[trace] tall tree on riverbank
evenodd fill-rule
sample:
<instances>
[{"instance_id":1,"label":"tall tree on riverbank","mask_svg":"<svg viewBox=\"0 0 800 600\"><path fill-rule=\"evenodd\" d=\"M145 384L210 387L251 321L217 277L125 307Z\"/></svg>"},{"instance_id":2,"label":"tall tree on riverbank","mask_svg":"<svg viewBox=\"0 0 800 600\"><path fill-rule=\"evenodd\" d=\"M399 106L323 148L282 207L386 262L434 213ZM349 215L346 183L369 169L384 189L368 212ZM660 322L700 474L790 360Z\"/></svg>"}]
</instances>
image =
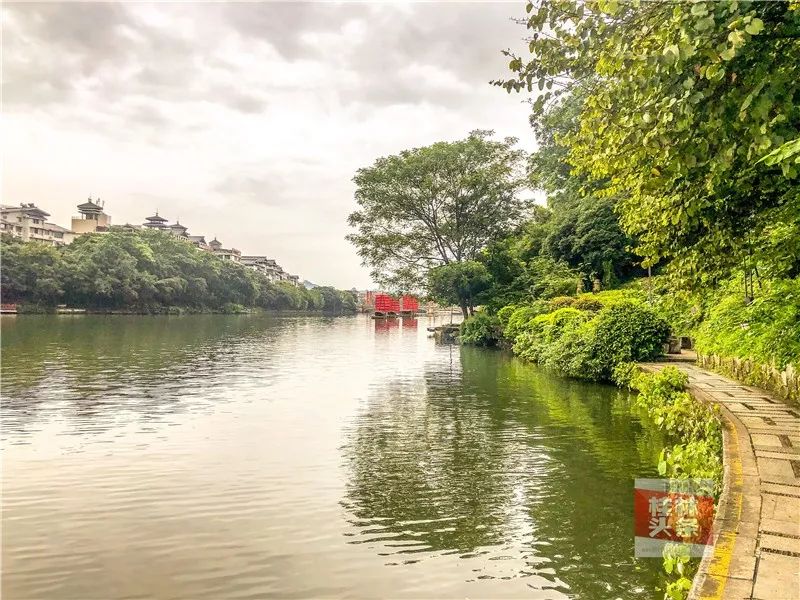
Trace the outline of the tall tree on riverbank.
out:
<instances>
[{"instance_id":1,"label":"tall tree on riverbank","mask_svg":"<svg viewBox=\"0 0 800 600\"><path fill-rule=\"evenodd\" d=\"M526 204L517 195L524 182L523 170L524 152L515 148L517 139L492 140L492 131L473 131L467 138L453 142L439 142L427 147L406 150L397 155L379 158L372 166L359 169L354 179L357 187L355 195L359 208L348 217L349 224L357 230L346 238L356 246L364 265L371 267L372 277L381 284L397 289L419 289L424 287L428 271L437 266L475 260L486 245L507 233L523 213Z\"/></svg>"},{"instance_id":2,"label":"tall tree on riverbank","mask_svg":"<svg viewBox=\"0 0 800 600\"><path fill-rule=\"evenodd\" d=\"M800 201L795 146L785 143L800 136L800 2L785 2L649 2L609 0L537 0L527 3L530 57L509 55L514 78L498 83L510 91L539 88L540 95L534 104L534 118L540 117L558 95L581 94L585 97L578 131L563 138L569 148L569 162L583 175L604 183L602 192L618 197L623 226L639 240L639 250L652 264L665 257L696 278L723 276L753 255L777 275L798 275L800 258L785 260L800 236Z\"/></svg>"}]
</instances>

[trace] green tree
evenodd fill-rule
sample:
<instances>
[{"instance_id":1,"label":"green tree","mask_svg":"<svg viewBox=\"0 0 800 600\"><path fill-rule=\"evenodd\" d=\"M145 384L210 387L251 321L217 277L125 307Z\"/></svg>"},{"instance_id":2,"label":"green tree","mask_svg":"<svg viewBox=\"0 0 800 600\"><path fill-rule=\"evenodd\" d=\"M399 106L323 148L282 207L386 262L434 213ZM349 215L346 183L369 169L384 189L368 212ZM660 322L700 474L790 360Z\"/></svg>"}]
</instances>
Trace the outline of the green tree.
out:
<instances>
[{"instance_id":1,"label":"green tree","mask_svg":"<svg viewBox=\"0 0 800 600\"><path fill-rule=\"evenodd\" d=\"M64 269L63 256L57 248L39 242L23 243L5 234L2 238L2 268L0 274L2 281L2 298L4 302L18 302L27 300L47 306L53 306L59 302L63 293L63 283L62 278Z\"/></svg>"},{"instance_id":2,"label":"green tree","mask_svg":"<svg viewBox=\"0 0 800 600\"><path fill-rule=\"evenodd\" d=\"M349 224L357 230L347 237L356 247L365 265L371 267L373 279L394 289L417 289L424 284L427 272L435 266L475 260L486 245L504 236L519 219L526 205L517 195L523 182L522 171L523 152L515 148L516 139L491 140L492 131L474 131L465 139L453 142L439 142L427 147L406 150L397 155L380 158L370 167L359 169L354 179L357 188L355 195L359 208L349 216Z\"/></svg>"},{"instance_id":3,"label":"green tree","mask_svg":"<svg viewBox=\"0 0 800 600\"><path fill-rule=\"evenodd\" d=\"M514 78L498 83L510 91L538 88L541 93L534 104L534 119L542 116L557 96L576 94L584 97L579 130L564 137L571 165L595 182L603 182L601 193L618 197L623 227L638 240L638 251L652 264L664 258L675 260L676 266L698 278L723 276L752 252L768 267L797 273L800 256L790 264L774 262L774 246L754 243L755 239L773 239L780 248L800 233L797 223L800 207L795 156L787 142L800 138L800 4L796 2L649 2L609 0L551 0L528 3L527 27L532 33L529 59L509 54ZM787 221L793 226L776 233L775 229Z\"/></svg>"},{"instance_id":4,"label":"green tree","mask_svg":"<svg viewBox=\"0 0 800 600\"><path fill-rule=\"evenodd\" d=\"M490 282L489 272L484 264L474 261L466 261L442 265L431 269L428 274L428 285L429 295L437 302L449 305L456 304L460 306L465 319L473 314L476 303L482 292L489 288Z\"/></svg>"},{"instance_id":5,"label":"green tree","mask_svg":"<svg viewBox=\"0 0 800 600\"><path fill-rule=\"evenodd\" d=\"M261 307L267 309L322 310L327 301L322 293L295 287L287 283L272 283L259 273L201 250L186 241L160 231L127 231L114 227L106 234L81 236L64 249L33 242L25 243L10 237L2 237L2 296L6 300L52 306L62 301L79 307L159 311L164 307L181 307L229 311L242 307ZM327 288L325 293L336 314L356 311L356 305L351 292L343 292Z\"/></svg>"}]
</instances>

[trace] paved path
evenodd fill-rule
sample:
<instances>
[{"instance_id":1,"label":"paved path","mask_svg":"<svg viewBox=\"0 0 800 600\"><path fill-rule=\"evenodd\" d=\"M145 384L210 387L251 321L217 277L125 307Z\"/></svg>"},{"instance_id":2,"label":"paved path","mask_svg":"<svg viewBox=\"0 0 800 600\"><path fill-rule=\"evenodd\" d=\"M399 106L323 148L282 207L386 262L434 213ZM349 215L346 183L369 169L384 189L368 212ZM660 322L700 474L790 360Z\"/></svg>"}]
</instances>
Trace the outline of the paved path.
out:
<instances>
[{"instance_id":1,"label":"paved path","mask_svg":"<svg viewBox=\"0 0 800 600\"><path fill-rule=\"evenodd\" d=\"M698 599L747 600L800 600L800 408L782 403L761 389L745 385L689 364L669 362L648 365L655 369L671 364L689 374L689 390L699 399L720 405L724 423L725 469L725 488L719 505L715 524L717 539L713 553L704 558L694 582L692 597Z\"/></svg>"}]
</instances>

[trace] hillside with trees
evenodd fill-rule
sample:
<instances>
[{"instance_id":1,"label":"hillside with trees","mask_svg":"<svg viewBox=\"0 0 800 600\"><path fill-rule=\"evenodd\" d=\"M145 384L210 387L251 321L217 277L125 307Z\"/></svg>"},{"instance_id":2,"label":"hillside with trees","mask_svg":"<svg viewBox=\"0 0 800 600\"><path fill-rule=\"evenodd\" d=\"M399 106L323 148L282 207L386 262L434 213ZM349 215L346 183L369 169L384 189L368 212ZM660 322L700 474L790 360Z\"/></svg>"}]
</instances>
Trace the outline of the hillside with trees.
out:
<instances>
[{"instance_id":1,"label":"hillside with trees","mask_svg":"<svg viewBox=\"0 0 800 600\"><path fill-rule=\"evenodd\" d=\"M262 274L199 249L188 242L161 231L128 231L113 228L108 234L80 236L70 245L60 248L35 242L23 243L11 237L3 236L2 296L4 302L20 303L23 310L46 311L60 304L96 310L126 310L134 312L200 312L209 311L234 312L254 308L339 314L356 312L356 301L353 294L328 287L316 287L310 290L281 282L271 282Z\"/></svg>"}]
</instances>

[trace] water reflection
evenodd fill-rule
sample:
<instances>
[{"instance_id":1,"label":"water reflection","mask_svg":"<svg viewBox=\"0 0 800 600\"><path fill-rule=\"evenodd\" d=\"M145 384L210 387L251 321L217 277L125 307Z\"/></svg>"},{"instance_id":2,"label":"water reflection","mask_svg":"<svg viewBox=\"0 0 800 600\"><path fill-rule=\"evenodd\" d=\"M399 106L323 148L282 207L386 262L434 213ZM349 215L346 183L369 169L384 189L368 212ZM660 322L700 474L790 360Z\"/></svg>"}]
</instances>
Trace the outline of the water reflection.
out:
<instances>
[{"instance_id":1,"label":"water reflection","mask_svg":"<svg viewBox=\"0 0 800 600\"><path fill-rule=\"evenodd\" d=\"M532 579L534 587L583 598L649 596L658 578L651 565L633 562L630 498L633 473L652 473L652 456L661 449L658 434L646 430L630 416L626 395L606 387L572 383L553 378L504 355L463 348L456 368L443 368L442 360L426 366L422 390L413 382L398 382L375 392L348 432L349 441L343 451L350 471L344 505L352 515L351 543L366 544L387 557L388 564L454 554L474 564L475 579ZM630 586L630 573L640 567L648 573L638 586Z\"/></svg>"}]
</instances>

